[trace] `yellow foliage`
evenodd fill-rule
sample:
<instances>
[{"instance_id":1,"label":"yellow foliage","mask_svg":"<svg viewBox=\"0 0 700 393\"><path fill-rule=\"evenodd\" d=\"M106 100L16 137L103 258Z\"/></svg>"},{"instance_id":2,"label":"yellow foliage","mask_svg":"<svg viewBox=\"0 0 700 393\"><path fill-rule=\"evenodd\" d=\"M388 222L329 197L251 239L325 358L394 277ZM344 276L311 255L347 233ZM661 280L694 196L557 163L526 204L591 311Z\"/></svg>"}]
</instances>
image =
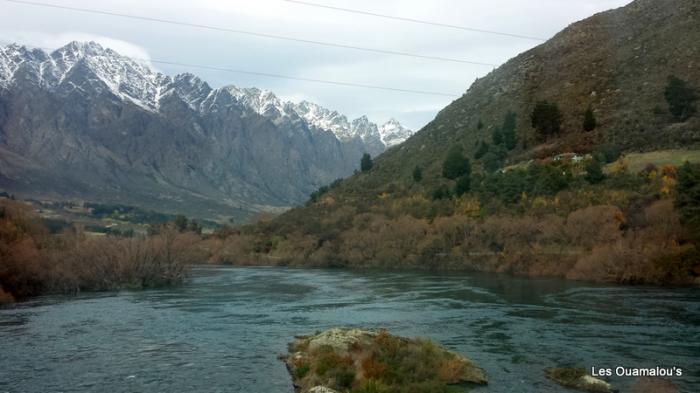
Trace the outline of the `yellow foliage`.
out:
<instances>
[{"instance_id":1,"label":"yellow foliage","mask_svg":"<svg viewBox=\"0 0 700 393\"><path fill-rule=\"evenodd\" d=\"M465 215L471 217L479 217L481 209L481 204L478 198L462 196L456 201L455 210L456 215Z\"/></svg>"},{"instance_id":2,"label":"yellow foliage","mask_svg":"<svg viewBox=\"0 0 700 393\"><path fill-rule=\"evenodd\" d=\"M537 196L539 197L534 198L531 206L536 209L539 208L543 208L548 206L549 202L546 197L541 196Z\"/></svg>"},{"instance_id":3,"label":"yellow foliage","mask_svg":"<svg viewBox=\"0 0 700 393\"><path fill-rule=\"evenodd\" d=\"M613 174L617 173L626 172L628 168L628 166L625 158L621 158L608 166L608 169L609 173Z\"/></svg>"},{"instance_id":4,"label":"yellow foliage","mask_svg":"<svg viewBox=\"0 0 700 393\"><path fill-rule=\"evenodd\" d=\"M676 179L667 175L664 175L661 179L661 186L660 191L662 195L666 196L670 196L673 189L676 183Z\"/></svg>"}]
</instances>

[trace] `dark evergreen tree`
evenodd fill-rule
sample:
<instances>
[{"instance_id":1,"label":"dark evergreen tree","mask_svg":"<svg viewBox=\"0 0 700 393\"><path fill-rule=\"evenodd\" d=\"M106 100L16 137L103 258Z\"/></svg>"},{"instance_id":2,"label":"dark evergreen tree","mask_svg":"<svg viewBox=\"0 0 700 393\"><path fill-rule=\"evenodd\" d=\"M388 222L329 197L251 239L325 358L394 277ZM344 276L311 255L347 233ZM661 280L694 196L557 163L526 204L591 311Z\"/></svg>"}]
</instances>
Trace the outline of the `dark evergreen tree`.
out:
<instances>
[{"instance_id":1,"label":"dark evergreen tree","mask_svg":"<svg viewBox=\"0 0 700 393\"><path fill-rule=\"evenodd\" d=\"M599 160L595 158L589 162L586 167L586 174L585 179L591 184L597 184L601 182L605 179L605 175L602 169L602 166Z\"/></svg>"},{"instance_id":2,"label":"dark evergreen tree","mask_svg":"<svg viewBox=\"0 0 700 393\"><path fill-rule=\"evenodd\" d=\"M458 178L455 187L454 194L457 196L461 196L470 191L471 187L471 175L470 177L469 173Z\"/></svg>"},{"instance_id":3,"label":"dark evergreen tree","mask_svg":"<svg viewBox=\"0 0 700 393\"><path fill-rule=\"evenodd\" d=\"M447 199L451 197L450 189L445 185L442 185L433 190L431 196L433 200L438 200Z\"/></svg>"},{"instance_id":4,"label":"dark evergreen tree","mask_svg":"<svg viewBox=\"0 0 700 393\"><path fill-rule=\"evenodd\" d=\"M477 126L477 130L479 130L483 129L484 126L482 121L480 120L478 120Z\"/></svg>"},{"instance_id":5,"label":"dark evergreen tree","mask_svg":"<svg viewBox=\"0 0 700 393\"><path fill-rule=\"evenodd\" d=\"M463 155L463 151L461 146L454 146L449 152L443 164L443 168L442 173L445 178L453 180L463 175L471 173L471 165L469 160Z\"/></svg>"},{"instance_id":6,"label":"dark evergreen tree","mask_svg":"<svg viewBox=\"0 0 700 393\"><path fill-rule=\"evenodd\" d=\"M201 224L196 220L193 219L189 221L188 227L188 231L199 234L201 234L203 229Z\"/></svg>"},{"instance_id":7,"label":"dark evergreen tree","mask_svg":"<svg viewBox=\"0 0 700 393\"><path fill-rule=\"evenodd\" d=\"M416 166L413 171L412 176L414 181L417 182L417 183L422 181L423 177L422 169L418 166Z\"/></svg>"},{"instance_id":8,"label":"dark evergreen tree","mask_svg":"<svg viewBox=\"0 0 700 393\"><path fill-rule=\"evenodd\" d=\"M373 166L373 161L371 157L368 153L364 153L361 159L361 171L363 172L367 172L371 170Z\"/></svg>"},{"instance_id":9,"label":"dark evergreen tree","mask_svg":"<svg viewBox=\"0 0 700 393\"><path fill-rule=\"evenodd\" d=\"M569 187L569 185L572 179L572 175L569 171L564 171L560 168L552 165L532 165L528 172L529 193L534 196L541 195L553 195Z\"/></svg>"},{"instance_id":10,"label":"dark evergreen tree","mask_svg":"<svg viewBox=\"0 0 700 393\"><path fill-rule=\"evenodd\" d=\"M595 115L591 106L589 106L585 112L584 117L583 125L583 129L588 132L593 131L597 126L597 121L595 117Z\"/></svg>"},{"instance_id":11,"label":"dark evergreen tree","mask_svg":"<svg viewBox=\"0 0 700 393\"><path fill-rule=\"evenodd\" d=\"M681 122L685 121L695 114L696 110L695 103L698 99L696 92L685 81L674 76L670 76L669 79L668 84L665 90L665 97L674 120Z\"/></svg>"},{"instance_id":12,"label":"dark evergreen tree","mask_svg":"<svg viewBox=\"0 0 700 393\"><path fill-rule=\"evenodd\" d=\"M500 146L492 146L489 150L482 158L482 163L485 170L490 173L494 172L502 167L505 161L507 154L504 147Z\"/></svg>"},{"instance_id":13,"label":"dark evergreen tree","mask_svg":"<svg viewBox=\"0 0 700 393\"><path fill-rule=\"evenodd\" d=\"M187 229L188 225L188 219L183 215L177 215L174 221L174 224L178 231L183 232Z\"/></svg>"},{"instance_id":14,"label":"dark evergreen tree","mask_svg":"<svg viewBox=\"0 0 700 393\"><path fill-rule=\"evenodd\" d=\"M557 104L545 101L541 101L536 104L531 115L531 124L538 132L541 138L546 140L548 138L559 133L561 129L562 115L557 105Z\"/></svg>"},{"instance_id":15,"label":"dark evergreen tree","mask_svg":"<svg viewBox=\"0 0 700 393\"><path fill-rule=\"evenodd\" d=\"M516 123L516 114L510 110L506 115L504 121L501 131L502 136L504 145L507 150L512 150L517 146Z\"/></svg>"},{"instance_id":16,"label":"dark evergreen tree","mask_svg":"<svg viewBox=\"0 0 700 393\"><path fill-rule=\"evenodd\" d=\"M492 136L492 143L496 146L502 145L503 143L503 133L501 129L497 127L493 129Z\"/></svg>"},{"instance_id":17,"label":"dark evergreen tree","mask_svg":"<svg viewBox=\"0 0 700 393\"><path fill-rule=\"evenodd\" d=\"M489 146L486 142L482 141L481 141L474 156L475 159L481 159L489 150Z\"/></svg>"}]
</instances>

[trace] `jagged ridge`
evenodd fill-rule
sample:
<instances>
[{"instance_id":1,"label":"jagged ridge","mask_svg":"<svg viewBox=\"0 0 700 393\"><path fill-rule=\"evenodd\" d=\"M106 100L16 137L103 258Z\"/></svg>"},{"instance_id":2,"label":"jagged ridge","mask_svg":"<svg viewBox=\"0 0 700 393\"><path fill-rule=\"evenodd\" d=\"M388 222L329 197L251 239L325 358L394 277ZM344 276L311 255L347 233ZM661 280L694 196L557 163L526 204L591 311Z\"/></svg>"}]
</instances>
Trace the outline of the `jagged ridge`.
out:
<instances>
[{"instance_id":1,"label":"jagged ridge","mask_svg":"<svg viewBox=\"0 0 700 393\"><path fill-rule=\"evenodd\" d=\"M210 97L226 92L249 109L278 123L287 119L307 121L308 125L332 132L339 140L344 141L358 138L367 144L375 155L387 148L405 141L413 133L393 119L379 127L363 116L351 122L343 115L306 101L299 103L283 102L272 92L255 88L241 88L234 86L227 86L214 90L204 81L189 72L171 77L155 71L145 63L122 55L95 42L72 42L67 45L50 53L14 44L0 48L0 85L6 88L12 83L16 72L23 66L34 72L28 74L36 78L36 82L48 89L60 86L72 69L82 62L95 73L114 95L151 111L158 111L161 98L170 93L178 94L192 109L204 112L212 108L202 105Z\"/></svg>"}]
</instances>

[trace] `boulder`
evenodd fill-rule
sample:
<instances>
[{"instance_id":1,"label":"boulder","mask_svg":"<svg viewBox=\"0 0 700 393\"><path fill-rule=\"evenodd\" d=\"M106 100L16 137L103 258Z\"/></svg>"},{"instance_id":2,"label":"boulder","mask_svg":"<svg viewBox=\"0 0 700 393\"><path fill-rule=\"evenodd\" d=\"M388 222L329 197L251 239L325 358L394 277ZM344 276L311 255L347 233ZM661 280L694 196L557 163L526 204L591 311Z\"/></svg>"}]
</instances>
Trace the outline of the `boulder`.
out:
<instances>
[{"instance_id":1,"label":"boulder","mask_svg":"<svg viewBox=\"0 0 700 393\"><path fill-rule=\"evenodd\" d=\"M361 342L370 340L376 336L376 332L358 329L348 329L332 328L309 338L308 347L311 352L316 351L325 346L333 348L337 352L343 354L347 354L351 346L358 344Z\"/></svg>"}]
</instances>

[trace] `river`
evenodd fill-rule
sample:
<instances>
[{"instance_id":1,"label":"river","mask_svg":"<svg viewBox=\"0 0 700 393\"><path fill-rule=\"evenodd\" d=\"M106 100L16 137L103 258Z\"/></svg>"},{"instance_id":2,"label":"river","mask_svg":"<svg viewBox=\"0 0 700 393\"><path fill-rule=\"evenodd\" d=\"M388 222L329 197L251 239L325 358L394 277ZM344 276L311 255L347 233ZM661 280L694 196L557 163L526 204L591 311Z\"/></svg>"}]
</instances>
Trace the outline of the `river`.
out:
<instances>
[{"instance_id":1,"label":"river","mask_svg":"<svg viewBox=\"0 0 700 393\"><path fill-rule=\"evenodd\" d=\"M561 388L544 378L544 368L565 365L585 367L681 367L685 375L672 381L684 391L700 391L700 291L696 288L661 288L594 285L551 279L526 279L500 275L457 273L392 272L271 268L197 268L184 286L169 289L81 295L77 297L45 297L0 310L0 392L203 392L290 393L294 391L283 363L277 359L294 335L312 333L332 326L352 326L389 329L393 334L427 337L469 357L486 370L491 383L475 392L559 392ZM634 378L613 377L610 382L624 390Z\"/></svg>"}]
</instances>

